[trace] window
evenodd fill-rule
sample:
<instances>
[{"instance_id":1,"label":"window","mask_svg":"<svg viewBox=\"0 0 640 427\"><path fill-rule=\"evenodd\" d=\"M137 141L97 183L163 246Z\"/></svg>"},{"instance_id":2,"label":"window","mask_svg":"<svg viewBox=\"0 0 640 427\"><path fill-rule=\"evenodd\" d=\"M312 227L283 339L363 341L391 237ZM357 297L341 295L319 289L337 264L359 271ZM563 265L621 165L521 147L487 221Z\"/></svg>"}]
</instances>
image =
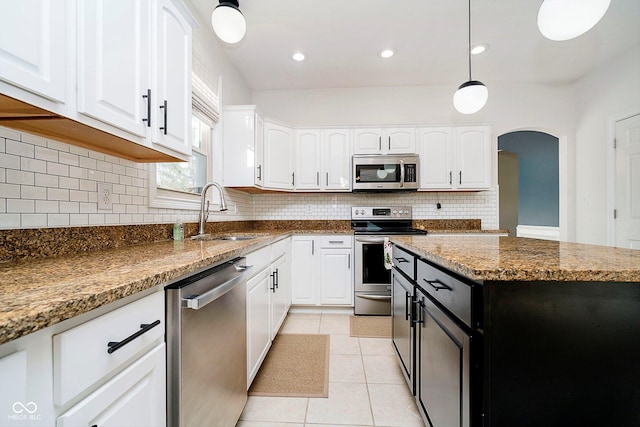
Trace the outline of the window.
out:
<instances>
[{"instance_id":1,"label":"window","mask_svg":"<svg viewBox=\"0 0 640 427\"><path fill-rule=\"evenodd\" d=\"M192 118L192 156L189 162L177 163L161 163L156 165L156 185L158 189L175 191L193 194L201 194L202 189L208 180L211 150L212 128L207 122L194 115Z\"/></svg>"}]
</instances>

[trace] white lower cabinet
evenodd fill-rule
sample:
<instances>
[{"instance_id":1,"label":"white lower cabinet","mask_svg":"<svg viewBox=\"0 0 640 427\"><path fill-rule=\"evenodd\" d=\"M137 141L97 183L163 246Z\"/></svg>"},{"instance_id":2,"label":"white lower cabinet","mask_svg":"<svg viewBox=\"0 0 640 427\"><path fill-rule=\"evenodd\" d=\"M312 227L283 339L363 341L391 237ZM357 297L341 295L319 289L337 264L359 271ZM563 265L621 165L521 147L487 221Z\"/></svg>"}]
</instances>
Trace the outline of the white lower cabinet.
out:
<instances>
[{"instance_id":1,"label":"white lower cabinet","mask_svg":"<svg viewBox=\"0 0 640 427\"><path fill-rule=\"evenodd\" d=\"M3 413L2 426L55 426L59 427L82 426L136 426L163 427L166 423L166 372L164 330L164 291L160 289L141 298L129 297L130 303L116 302L17 339L0 346L0 376L3 384L12 384L8 387L0 386L0 409ZM116 342L122 343L117 350L108 351ZM155 324L145 329L143 325Z\"/></svg>"},{"instance_id":2,"label":"white lower cabinet","mask_svg":"<svg viewBox=\"0 0 640 427\"><path fill-rule=\"evenodd\" d=\"M292 286L292 304L301 305L339 305L353 306L353 271L352 267L353 253L353 239L351 235L330 235L326 236L292 236L292 270L291 274Z\"/></svg>"},{"instance_id":3,"label":"white lower cabinet","mask_svg":"<svg viewBox=\"0 0 640 427\"><path fill-rule=\"evenodd\" d=\"M248 389L259 369L262 362L266 356L271 344L270 321L270 292L271 275L270 268L265 268L259 273L247 282L247 382Z\"/></svg>"},{"instance_id":4,"label":"white lower cabinet","mask_svg":"<svg viewBox=\"0 0 640 427\"><path fill-rule=\"evenodd\" d=\"M149 427L165 426L166 420L165 355L165 343L158 345L134 363L57 419L57 427L93 426L106 427L132 426Z\"/></svg>"},{"instance_id":5,"label":"white lower cabinet","mask_svg":"<svg viewBox=\"0 0 640 427\"><path fill-rule=\"evenodd\" d=\"M247 389L249 388L267 354L272 342L285 319L291 304L289 248L291 239L287 238L247 255L247 265L251 265L257 272L247 282Z\"/></svg>"}]
</instances>

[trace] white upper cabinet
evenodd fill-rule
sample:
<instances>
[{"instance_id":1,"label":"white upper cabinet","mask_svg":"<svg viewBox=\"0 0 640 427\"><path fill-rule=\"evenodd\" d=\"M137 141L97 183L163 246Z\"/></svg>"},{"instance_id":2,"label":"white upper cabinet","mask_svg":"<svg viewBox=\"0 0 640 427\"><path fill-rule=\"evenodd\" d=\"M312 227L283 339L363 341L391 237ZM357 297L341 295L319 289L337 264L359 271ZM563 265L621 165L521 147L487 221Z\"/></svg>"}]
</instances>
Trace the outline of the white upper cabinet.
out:
<instances>
[{"instance_id":1,"label":"white upper cabinet","mask_svg":"<svg viewBox=\"0 0 640 427\"><path fill-rule=\"evenodd\" d=\"M418 148L420 160L420 189L429 190L488 190L491 185L491 129L487 126L471 126L467 127L444 127L422 128L418 129Z\"/></svg>"},{"instance_id":2,"label":"white upper cabinet","mask_svg":"<svg viewBox=\"0 0 640 427\"><path fill-rule=\"evenodd\" d=\"M22 0L11 2L5 2L0 15L0 79L27 91L45 98L37 105L44 108L51 107L45 101L54 101L52 105L66 102L66 67L68 44L66 30L74 24L69 22L67 4L67 0ZM33 102L36 98L23 99L28 102ZM12 91L9 95L17 96Z\"/></svg>"},{"instance_id":3,"label":"white upper cabinet","mask_svg":"<svg viewBox=\"0 0 640 427\"><path fill-rule=\"evenodd\" d=\"M296 162L295 189L303 191L351 191L351 150L350 131L346 129L298 129L296 133L296 142L295 146Z\"/></svg>"},{"instance_id":4,"label":"white upper cabinet","mask_svg":"<svg viewBox=\"0 0 640 427\"><path fill-rule=\"evenodd\" d=\"M319 190L321 187L321 130L309 130L305 129L296 131L296 143L295 147L296 155L296 162L295 175L296 179L295 188L298 190Z\"/></svg>"},{"instance_id":5,"label":"white upper cabinet","mask_svg":"<svg viewBox=\"0 0 640 427\"><path fill-rule=\"evenodd\" d=\"M322 185L322 189L334 191L351 191L351 146L350 131L347 129L325 129L322 133L323 150L322 163L323 166L320 179Z\"/></svg>"},{"instance_id":6,"label":"white upper cabinet","mask_svg":"<svg viewBox=\"0 0 640 427\"><path fill-rule=\"evenodd\" d=\"M422 128L418 130L420 171L420 188L429 189L438 189L453 188L454 154L454 129L450 127L440 127L438 128Z\"/></svg>"},{"instance_id":7,"label":"white upper cabinet","mask_svg":"<svg viewBox=\"0 0 640 427\"><path fill-rule=\"evenodd\" d=\"M148 0L81 0L77 2L78 24L78 90L77 95L79 112L118 127L140 137L148 136L148 127L157 124L149 117L152 107L149 103L155 101L151 88L149 63L151 55L150 20L150 4Z\"/></svg>"},{"instance_id":8,"label":"white upper cabinet","mask_svg":"<svg viewBox=\"0 0 640 427\"><path fill-rule=\"evenodd\" d=\"M413 154L416 152L415 135L415 128L371 128L369 129L354 129L353 133L354 137L354 154Z\"/></svg>"},{"instance_id":9,"label":"white upper cabinet","mask_svg":"<svg viewBox=\"0 0 640 427\"><path fill-rule=\"evenodd\" d=\"M295 183L295 177L293 155L294 132L292 128L269 122L264 122L264 173L265 187L274 189L293 190Z\"/></svg>"},{"instance_id":10,"label":"white upper cabinet","mask_svg":"<svg viewBox=\"0 0 640 427\"><path fill-rule=\"evenodd\" d=\"M157 117L156 123L151 125L153 142L182 154L191 155L191 98L192 30L189 24L170 0L158 0L155 4L154 23L155 42L153 48L153 81L155 89L154 98L151 102L152 116L154 110Z\"/></svg>"},{"instance_id":11,"label":"white upper cabinet","mask_svg":"<svg viewBox=\"0 0 640 427\"><path fill-rule=\"evenodd\" d=\"M231 106L225 107L222 116L223 169L223 184L227 187L250 187L254 186L262 187L264 178L263 153L264 123L254 104L245 106Z\"/></svg>"},{"instance_id":12,"label":"white upper cabinet","mask_svg":"<svg viewBox=\"0 0 640 427\"><path fill-rule=\"evenodd\" d=\"M489 127L460 127L456 129L456 149L457 147L456 159L458 170L458 174L457 189L488 189L491 184L491 133Z\"/></svg>"}]
</instances>

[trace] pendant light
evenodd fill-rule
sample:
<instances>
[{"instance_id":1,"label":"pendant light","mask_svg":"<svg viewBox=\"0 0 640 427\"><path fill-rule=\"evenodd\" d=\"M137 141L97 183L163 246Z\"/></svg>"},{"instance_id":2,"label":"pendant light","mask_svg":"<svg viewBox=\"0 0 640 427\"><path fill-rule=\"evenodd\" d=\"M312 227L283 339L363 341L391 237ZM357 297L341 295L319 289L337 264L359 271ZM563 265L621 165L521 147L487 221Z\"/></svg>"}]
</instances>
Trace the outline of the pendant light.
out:
<instances>
[{"instance_id":1,"label":"pendant light","mask_svg":"<svg viewBox=\"0 0 640 427\"><path fill-rule=\"evenodd\" d=\"M211 19L212 26L215 33L222 41L232 44L239 42L245 36L246 30L246 22L242 13L239 9L239 4L237 0L220 0L219 3L212 12Z\"/></svg>"},{"instance_id":2,"label":"pendant light","mask_svg":"<svg viewBox=\"0 0 640 427\"><path fill-rule=\"evenodd\" d=\"M472 80L471 74L471 0L468 0L468 52L469 74L469 80L459 86L453 97L453 103L456 110L463 114L472 114L483 108L488 99L488 88L481 82L476 80Z\"/></svg>"},{"instance_id":3,"label":"pendant light","mask_svg":"<svg viewBox=\"0 0 640 427\"><path fill-rule=\"evenodd\" d=\"M606 12L610 4L610 0L544 0L539 9L537 20L538 27L543 36L554 41L563 41L575 38L585 33L598 23Z\"/></svg>"}]
</instances>

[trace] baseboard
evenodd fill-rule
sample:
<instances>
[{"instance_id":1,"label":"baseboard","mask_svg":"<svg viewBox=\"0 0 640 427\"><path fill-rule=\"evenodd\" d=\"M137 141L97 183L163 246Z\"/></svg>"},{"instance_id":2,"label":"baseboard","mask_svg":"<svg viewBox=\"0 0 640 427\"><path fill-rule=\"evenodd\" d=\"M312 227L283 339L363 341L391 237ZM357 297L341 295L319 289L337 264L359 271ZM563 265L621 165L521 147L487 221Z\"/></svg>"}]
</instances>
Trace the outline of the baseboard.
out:
<instances>
[{"instance_id":1,"label":"baseboard","mask_svg":"<svg viewBox=\"0 0 640 427\"><path fill-rule=\"evenodd\" d=\"M560 231L559 227L542 226L522 225L518 225L516 228L517 237L522 237L533 238L558 241L560 240Z\"/></svg>"}]
</instances>

